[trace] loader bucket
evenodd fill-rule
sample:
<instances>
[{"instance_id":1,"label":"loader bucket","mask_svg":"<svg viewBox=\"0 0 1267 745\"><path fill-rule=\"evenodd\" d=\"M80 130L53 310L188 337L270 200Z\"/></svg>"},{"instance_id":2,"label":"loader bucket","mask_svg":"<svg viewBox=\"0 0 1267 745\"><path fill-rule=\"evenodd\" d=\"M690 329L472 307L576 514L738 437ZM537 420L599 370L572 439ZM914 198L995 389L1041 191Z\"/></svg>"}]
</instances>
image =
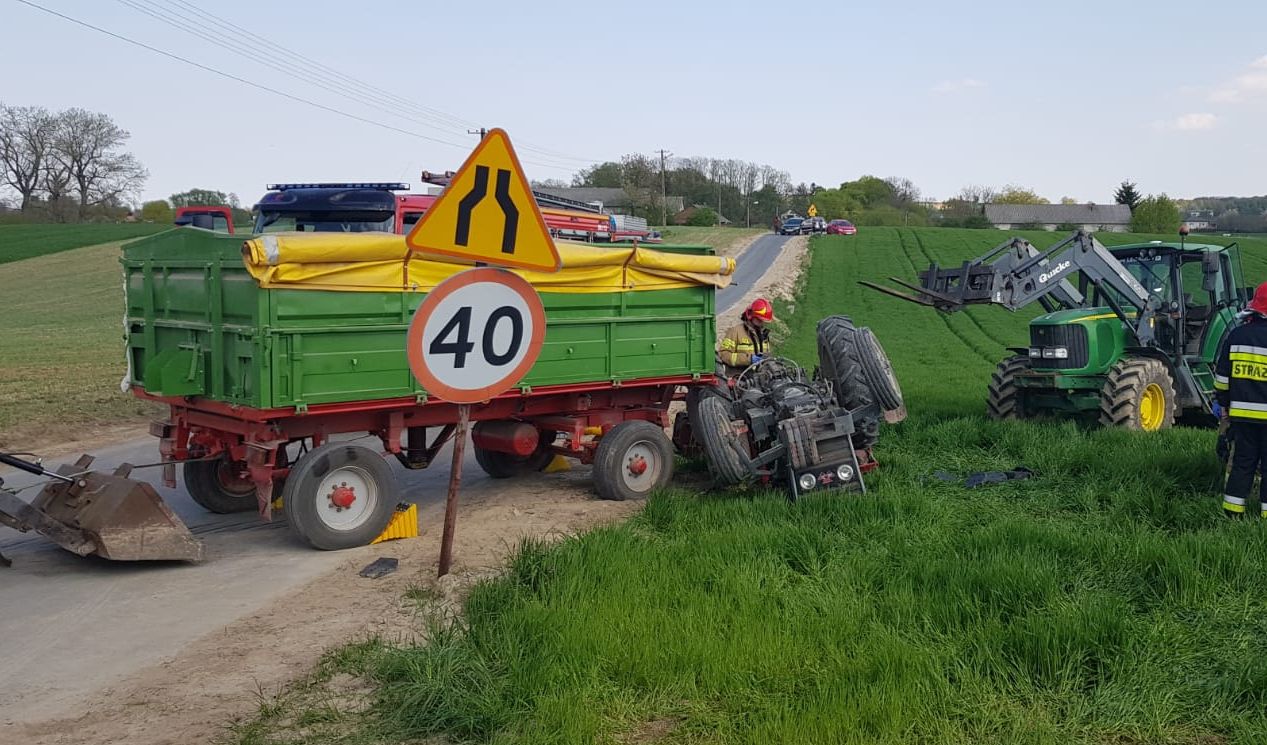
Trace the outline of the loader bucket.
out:
<instances>
[{"instance_id":1,"label":"loader bucket","mask_svg":"<svg viewBox=\"0 0 1267 745\"><path fill-rule=\"evenodd\" d=\"M124 464L111 474L85 470L92 459L84 455L74 466L61 465L56 473L75 477L75 484L56 482L48 484L31 503L31 507L75 531L87 541L78 541L44 530L39 531L69 550L81 555L93 554L109 560L132 561L149 560L200 561L203 557L203 546L166 504L150 484L127 478L132 466Z\"/></svg>"}]
</instances>

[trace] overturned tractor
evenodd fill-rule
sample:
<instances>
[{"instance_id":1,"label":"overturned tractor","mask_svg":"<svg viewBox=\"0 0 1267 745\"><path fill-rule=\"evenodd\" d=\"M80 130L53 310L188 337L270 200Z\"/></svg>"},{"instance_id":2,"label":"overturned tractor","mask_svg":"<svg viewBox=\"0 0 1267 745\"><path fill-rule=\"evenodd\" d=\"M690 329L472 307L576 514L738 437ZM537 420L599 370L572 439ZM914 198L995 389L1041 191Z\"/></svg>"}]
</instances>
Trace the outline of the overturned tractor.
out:
<instances>
[{"instance_id":1,"label":"overturned tractor","mask_svg":"<svg viewBox=\"0 0 1267 745\"><path fill-rule=\"evenodd\" d=\"M877 467L871 450L877 439L881 419L893 424L906 418L900 387L885 353L869 328L855 326L848 316L829 316L817 325L819 366L813 375L791 360L776 357L765 360L730 378L719 375L717 386L693 389L687 400L687 411L679 414L674 437L680 448L702 452L716 481L723 486L749 482L785 487L793 500L807 493L836 489L865 491L864 475Z\"/></svg>"}]
</instances>

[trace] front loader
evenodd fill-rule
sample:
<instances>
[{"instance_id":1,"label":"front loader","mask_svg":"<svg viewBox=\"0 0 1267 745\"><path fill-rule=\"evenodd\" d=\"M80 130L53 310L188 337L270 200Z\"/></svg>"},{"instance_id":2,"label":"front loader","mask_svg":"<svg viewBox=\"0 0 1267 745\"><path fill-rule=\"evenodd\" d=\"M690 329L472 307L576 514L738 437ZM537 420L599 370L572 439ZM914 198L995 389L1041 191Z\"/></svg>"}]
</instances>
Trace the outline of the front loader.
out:
<instances>
[{"instance_id":1,"label":"front loader","mask_svg":"<svg viewBox=\"0 0 1267 745\"><path fill-rule=\"evenodd\" d=\"M204 548L149 484L128 478L132 466L124 464L110 474L88 470L93 458L85 455L72 466L63 466L53 472L36 463L0 452L0 463L49 479L30 504L0 481L0 524L25 532L39 533L65 549L81 556L95 555L110 560L132 561L145 560L201 561Z\"/></svg>"},{"instance_id":2,"label":"front loader","mask_svg":"<svg viewBox=\"0 0 1267 745\"><path fill-rule=\"evenodd\" d=\"M955 268L941 268L935 263L919 274L919 286L891 277L914 295L864 281L864 286L950 314L975 304L995 304L1015 312L1037 301L1046 312L1031 321L1029 345L1013 347L991 377L986 413L995 419L1021 419L1043 414L1094 418L1104 425L1151 431L1170 426L1179 418L1212 425L1213 371L1218 351L1248 295L1240 280L1239 247L1155 241L1107 248L1088 232L1078 231L1044 251L1016 237Z\"/></svg>"}]
</instances>

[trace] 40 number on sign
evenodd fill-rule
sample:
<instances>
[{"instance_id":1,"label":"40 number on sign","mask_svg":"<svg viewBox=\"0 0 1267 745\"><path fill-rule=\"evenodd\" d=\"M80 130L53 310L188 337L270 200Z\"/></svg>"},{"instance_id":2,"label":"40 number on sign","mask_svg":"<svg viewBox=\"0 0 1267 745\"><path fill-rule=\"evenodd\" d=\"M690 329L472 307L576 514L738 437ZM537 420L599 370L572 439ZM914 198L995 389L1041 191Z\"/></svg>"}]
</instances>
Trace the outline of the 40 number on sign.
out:
<instances>
[{"instance_id":1,"label":"40 number on sign","mask_svg":"<svg viewBox=\"0 0 1267 745\"><path fill-rule=\"evenodd\" d=\"M536 361L544 338L545 316L539 297L529 283L516 275L499 269L481 268L463 272L448 279L431 291L414 316L408 339L408 355L412 371L429 394L454 403L475 403L489 399L518 383Z\"/></svg>"}]
</instances>

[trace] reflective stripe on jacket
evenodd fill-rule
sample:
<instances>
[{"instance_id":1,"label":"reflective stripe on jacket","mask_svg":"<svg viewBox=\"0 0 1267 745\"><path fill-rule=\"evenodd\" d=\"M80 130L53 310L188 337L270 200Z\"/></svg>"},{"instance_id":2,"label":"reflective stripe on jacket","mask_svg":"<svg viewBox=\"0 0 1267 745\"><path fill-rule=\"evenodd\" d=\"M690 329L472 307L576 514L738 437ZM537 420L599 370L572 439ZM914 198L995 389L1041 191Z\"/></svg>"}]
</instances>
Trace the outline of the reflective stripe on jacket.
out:
<instances>
[{"instance_id":1,"label":"reflective stripe on jacket","mask_svg":"<svg viewBox=\"0 0 1267 745\"><path fill-rule=\"evenodd\" d=\"M746 323L741 322L728 328L719 346L717 356L718 361L729 367L746 367L752 364L752 354L764 354L767 341L766 333L749 327Z\"/></svg>"},{"instance_id":2,"label":"reflective stripe on jacket","mask_svg":"<svg viewBox=\"0 0 1267 745\"><path fill-rule=\"evenodd\" d=\"M1267 423L1267 320L1254 319L1234 328L1230 333L1217 361L1214 377L1216 398L1227 410L1231 419Z\"/></svg>"}]
</instances>

